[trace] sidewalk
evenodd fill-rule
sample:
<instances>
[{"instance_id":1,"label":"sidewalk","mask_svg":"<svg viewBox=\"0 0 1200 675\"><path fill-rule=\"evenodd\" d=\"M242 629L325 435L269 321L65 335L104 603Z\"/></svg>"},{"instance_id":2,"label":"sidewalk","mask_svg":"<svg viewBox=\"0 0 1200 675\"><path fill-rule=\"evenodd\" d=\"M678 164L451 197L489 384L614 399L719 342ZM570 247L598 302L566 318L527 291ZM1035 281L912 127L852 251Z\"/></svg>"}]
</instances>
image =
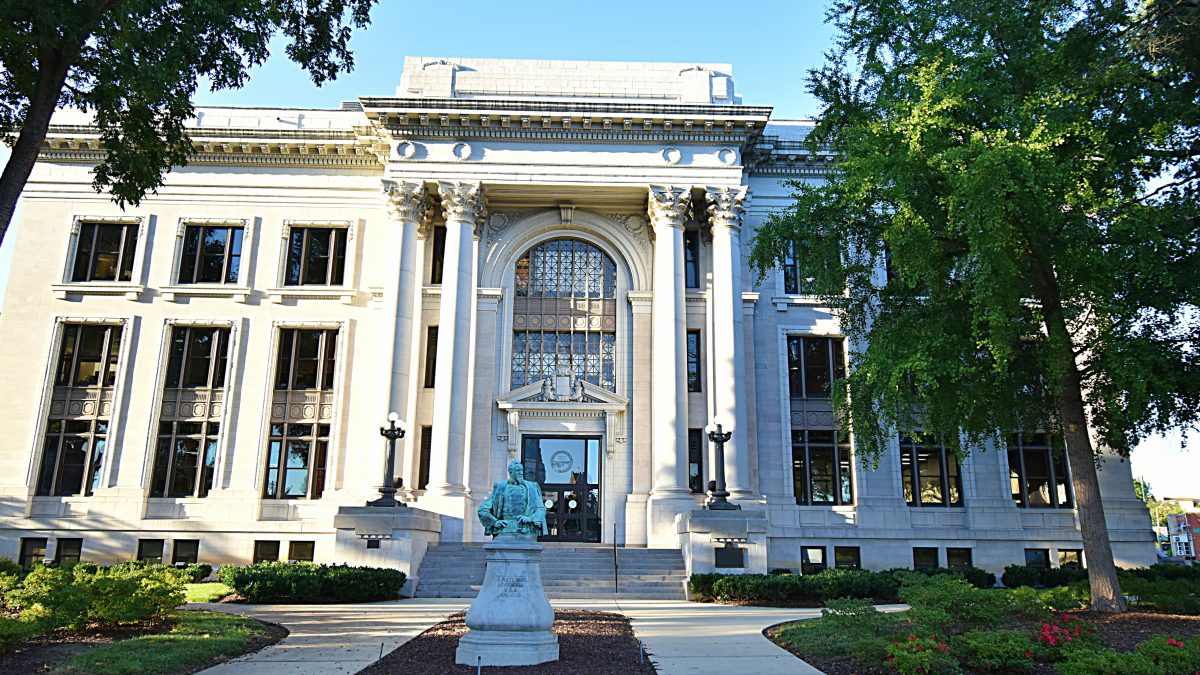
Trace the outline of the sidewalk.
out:
<instances>
[{"instance_id":1,"label":"sidewalk","mask_svg":"<svg viewBox=\"0 0 1200 675\"><path fill-rule=\"evenodd\" d=\"M189 604L188 608L235 613L283 625L292 632L281 643L201 672L205 675L228 675L252 672L256 675L317 675L321 673L354 673L378 660L382 646L384 655L453 613L468 608L471 599L408 599L397 602L337 605L283 605ZM627 600L569 600L551 601L555 608L578 608L622 613L631 619L636 636L643 641L660 673L667 675L714 672L805 675L821 673L767 640L761 633L764 628L782 622L820 616L820 609L793 609L727 606L679 601Z\"/></svg>"}]
</instances>

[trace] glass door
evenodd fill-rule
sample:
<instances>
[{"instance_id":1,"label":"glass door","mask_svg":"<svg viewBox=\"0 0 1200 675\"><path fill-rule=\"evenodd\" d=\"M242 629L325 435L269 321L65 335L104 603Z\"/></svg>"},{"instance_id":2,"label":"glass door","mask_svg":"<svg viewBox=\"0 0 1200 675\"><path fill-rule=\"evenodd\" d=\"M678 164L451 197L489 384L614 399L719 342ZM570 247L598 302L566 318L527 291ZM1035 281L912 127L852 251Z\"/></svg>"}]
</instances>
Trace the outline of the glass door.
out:
<instances>
[{"instance_id":1,"label":"glass door","mask_svg":"<svg viewBox=\"0 0 1200 675\"><path fill-rule=\"evenodd\" d=\"M599 502L600 486L599 470L600 438L575 436L523 436L523 460L526 479L538 482L541 487L547 514L548 535L540 537L539 541L599 542L601 530Z\"/></svg>"}]
</instances>

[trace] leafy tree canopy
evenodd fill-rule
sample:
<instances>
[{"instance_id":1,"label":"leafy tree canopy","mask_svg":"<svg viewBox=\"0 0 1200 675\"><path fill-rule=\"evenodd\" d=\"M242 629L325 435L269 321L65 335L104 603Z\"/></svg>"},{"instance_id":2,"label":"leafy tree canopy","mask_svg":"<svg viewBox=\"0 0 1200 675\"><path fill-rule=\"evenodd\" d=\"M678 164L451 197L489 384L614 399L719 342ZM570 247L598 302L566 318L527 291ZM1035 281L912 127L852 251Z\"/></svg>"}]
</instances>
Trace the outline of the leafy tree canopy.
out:
<instances>
[{"instance_id":1,"label":"leafy tree canopy","mask_svg":"<svg viewBox=\"0 0 1200 675\"><path fill-rule=\"evenodd\" d=\"M1138 6L1122 0L837 0L828 13L841 35L825 66L809 72L809 89L827 106L809 141L838 155L836 169L824 182L794 183L795 205L767 220L753 241L753 263L764 274L794 251L857 348L838 403L864 457L886 453L889 431L925 431L960 452L1018 431L1045 427L1065 436L1089 566L1103 576L1112 565L1089 437L1123 454L1147 433L1196 422L1200 411L1200 311L1200 88L1193 0L1161 0ZM1114 571L1108 588L1093 587L1094 607L1121 609Z\"/></svg>"},{"instance_id":2,"label":"leafy tree canopy","mask_svg":"<svg viewBox=\"0 0 1200 675\"><path fill-rule=\"evenodd\" d=\"M353 67L349 43L352 27L366 27L374 0L38 0L0 3L0 131L14 151L0 181L0 241L43 141L54 109L67 106L93 112L106 155L93 174L96 191L109 190L118 205L137 204L146 193L162 185L164 173L186 162L192 148L183 123L193 115L192 97L202 76L210 79L214 90L241 87L250 68L267 60L269 40L279 33L287 39L286 55L307 70L318 85Z\"/></svg>"}]
</instances>

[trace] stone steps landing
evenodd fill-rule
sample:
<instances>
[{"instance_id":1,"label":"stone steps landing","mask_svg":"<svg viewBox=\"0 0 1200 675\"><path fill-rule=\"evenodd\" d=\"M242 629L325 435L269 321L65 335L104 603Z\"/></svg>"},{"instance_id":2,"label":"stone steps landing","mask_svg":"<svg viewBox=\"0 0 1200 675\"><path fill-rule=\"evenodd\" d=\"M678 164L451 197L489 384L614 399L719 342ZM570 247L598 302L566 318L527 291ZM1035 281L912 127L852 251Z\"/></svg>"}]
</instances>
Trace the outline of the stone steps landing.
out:
<instances>
[{"instance_id":1,"label":"stone steps landing","mask_svg":"<svg viewBox=\"0 0 1200 675\"><path fill-rule=\"evenodd\" d=\"M557 544L546 544L541 559L541 573L546 594L550 599L612 597L616 590L618 598L679 600L686 599L686 577L683 556L679 550L616 547L617 579L614 587L614 555L612 546ZM486 567L486 553L481 545L447 543L429 547L418 571L419 581L415 596L422 597L474 598L481 587Z\"/></svg>"}]
</instances>

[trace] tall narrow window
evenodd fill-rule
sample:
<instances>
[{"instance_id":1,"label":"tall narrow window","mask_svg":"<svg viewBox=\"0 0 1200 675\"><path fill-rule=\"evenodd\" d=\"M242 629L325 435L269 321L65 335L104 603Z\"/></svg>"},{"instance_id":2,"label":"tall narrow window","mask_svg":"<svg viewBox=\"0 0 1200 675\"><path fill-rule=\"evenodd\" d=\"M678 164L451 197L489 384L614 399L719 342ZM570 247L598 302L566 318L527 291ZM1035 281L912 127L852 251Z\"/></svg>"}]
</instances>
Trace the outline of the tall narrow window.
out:
<instances>
[{"instance_id":1,"label":"tall narrow window","mask_svg":"<svg viewBox=\"0 0 1200 675\"><path fill-rule=\"evenodd\" d=\"M185 231L177 278L179 284L206 283L237 283L242 253L243 227L231 225L206 226L196 225L188 225Z\"/></svg>"},{"instance_id":2,"label":"tall narrow window","mask_svg":"<svg viewBox=\"0 0 1200 675\"><path fill-rule=\"evenodd\" d=\"M784 284L784 293L789 294L812 294L813 277L804 269L797 251L794 245L788 253L783 264Z\"/></svg>"},{"instance_id":3,"label":"tall narrow window","mask_svg":"<svg viewBox=\"0 0 1200 675\"><path fill-rule=\"evenodd\" d=\"M436 381L437 348L438 344L438 326L427 326L425 361L424 382L424 388L434 388Z\"/></svg>"},{"instance_id":4,"label":"tall narrow window","mask_svg":"<svg viewBox=\"0 0 1200 675\"><path fill-rule=\"evenodd\" d=\"M433 239L432 243L430 273L430 279L429 283L432 285L438 285L442 283L445 265L445 261L446 227L439 225L432 228Z\"/></svg>"},{"instance_id":5,"label":"tall narrow window","mask_svg":"<svg viewBox=\"0 0 1200 675\"><path fill-rule=\"evenodd\" d=\"M690 330L686 332L687 382L687 388L688 392L701 392L701 348L700 331L696 330Z\"/></svg>"},{"instance_id":6,"label":"tall narrow window","mask_svg":"<svg viewBox=\"0 0 1200 675\"><path fill-rule=\"evenodd\" d=\"M220 433L220 412L223 406L230 333L230 328L205 326L172 326L161 413L150 490L150 497L206 497L212 487Z\"/></svg>"},{"instance_id":7,"label":"tall narrow window","mask_svg":"<svg viewBox=\"0 0 1200 675\"><path fill-rule=\"evenodd\" d=\"M127 282L132 280L133 268L138 230L138 223L103 224L99 223L80 223L71 281L78 282L109 281Z\"/></svg>"},{"instance_id":8,"label":"tall narrow window","mask_svg":"<svg viewBox=\"0 0 1200 675\"><path fill-rule=\"evenodd\" d=\"M903 488L906 501L910 506L962 506L962 483L958 461L954 454L948 451L941 445L926 437L911 438L903 436L900 440L900 453Z\"/></svg>"},{"instance_id":9,"label":"tall narrow window","mask_svg":"<svg viewBox=\"0 0 1200 675\"><path fill-rule=\"evenodd\" d=\"M705 492L705 487L703 477L703 472L705 448L705 442L704 429L688 429L688 476L690 489L693 494L701 494Z\"/></svg>"},{"instance_id":10,"label":"tall narrow window","mask_svg":"<svg viewBox=\"0 0 1200 675\"><path fill-rule=\"evenodd\" d=\"M851 463L849 442L838 442L836 432L831 430L793 429L792 436L793 480L796 502L801 505L840 505L853 503Z\"/></svg>"},{"instance_id":11,"label":"tall narrow window","mask_svg":"<svg viewBox=\"0 0 1200 675\"><path fill-rule=\"evenodd\" d=\"M346 228L324 227L294 227L290 230L284 280L284 286L306 285L341 285L344 279L348 232Z\"/></svg>"},{"instance_id":12,"label":"tall narrow window","mask_svg":"<svg viewBox=\"0 0 1200 675\"><path fill-rule=\"evenodd\" d=\"M1046 433L1017 434L1009 439L1008 452L1012 497L1017 506L1029 508L1072 508L1073 503L1068 470L1062 441Z\"/></svg>"},{"instance_id":13,"label":"tall narrow window","mask_svg":"<svg viewBox=\"0 0 1200 675\"><path fill-rule=\"evenodd\" d=\"M809 337L792 335L787 338L788 373L790 394L792 398L804 398L827 399L831 397L833 381L845 378L843 338Z\"/></svg>"},{"instance_id":14,"label":"tall narrow window","mask_svg":"<svg viewBox=\"0 0 1200 675\"><path fill-rule=\"evenodd\" d=\"M692 289L700 288L700 234L698 230L684 230L684 257L685 287Z\"/></svg>"},{"instance_id":15,"label":"tall narrow window","mask_svg":"<svg viewBox=\"0 0 1200 675\"><path fill-rule=\"evenodd\" d=\"M289 329L281 329L270 435L268 440L266 474L263 490L264 499L318 499L323 495L328 457L334 396L337 330Z\"/></svg>"},{"instance_id":16,"label":"tall narrow window","mask_svg":"<svg viewBox=\"0 0 1200 675\"><path fill-rule=\"evenodd\" d=\"M430 468L432 449L432 426L421 426L421 433L419 453L418 474L416 489L423 490L427 487L430 475Z\"/></svg>"},{"instance_id":17,"label":"tall narrow window","mask_svg":"<svg viewBox=\"0 0 1200 675\"><path fill-rule=\"evenodd\" d=\"M616 294L616 267L612 259L592 244L577 239L556 239L539 244L525 253L516 264L513 318L512 385L514 389L558 375L561 368L586 381L615 392Z\"/></svg>"},{"instance_id":18,"label":"tall narrow window","mask_svg":"<svg viewBox=\"0 0 1200 675\"><path fill-rule=\"evenodd\" d=\"M41 496L91 495L101 485L103 465L106 457L109 420L116 376L120 341L122 330L121 326L92 324L64 324L52 400L46 427L36 493Z\"/></svg>"}]
</instances>

